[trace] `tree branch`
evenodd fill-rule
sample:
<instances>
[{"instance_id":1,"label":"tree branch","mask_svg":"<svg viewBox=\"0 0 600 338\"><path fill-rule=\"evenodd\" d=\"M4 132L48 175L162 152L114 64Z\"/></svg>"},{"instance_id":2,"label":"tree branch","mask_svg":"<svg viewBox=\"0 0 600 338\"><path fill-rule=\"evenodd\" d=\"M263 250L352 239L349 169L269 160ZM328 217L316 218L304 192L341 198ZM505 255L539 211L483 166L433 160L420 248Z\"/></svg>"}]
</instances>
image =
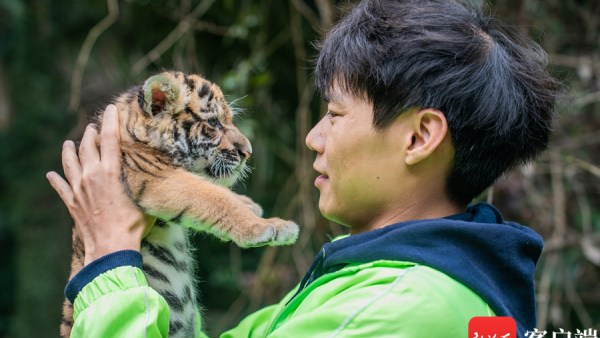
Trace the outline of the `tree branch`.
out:
<instances>
[{"instance_id":1,"label":"tree branch","mask_svg":"<svg viewBox=\"0 0 600 338\"><path fill-rule=\"evenodd\" d=\"M334 7L331 0L316 0L316 4L320 15L321 20L321 25L320 29L327 30L332 26L333 22L334 14Z\"/></svg>"},{"instance_id":2,"label":"tree branch","mask_svg":"<svg viewBox=\"0 0 600 338\"><path fill-rule=\"evenodd\" d=\"M310 24L313 28L313 29L317 29L320 27L320 23L319 19L316 14L304 1L298 0L291 0L291 2L298 13L300 13Z\"/></svg>"},{"instance_id":3,"label":"tree branch","mask_svg":"<svg viewBox=\"0 0 600 338\"><path fill-rule=\"evenodd\" d=\"M117 21L119 14L118 0L107 0L108 12L107 16L103 19L91 29L86 37L78 55L72 77L71 86L71 92L68 110L71 112L78 112L80 104L82 82L84 69L88 62L91 51L99 36Z\"/></svg>"},{"instance_id":4,"label":"tree branch","mask_svg":"<svg viewBox=\"0 0 600 338\"><path fill-rule=\"evenodd\" d=\"M157 60L162 55L187 32L195 26L198 17L200 17L205 14L215 1L216 0L204 0L188 15L159 43L149 52L137 61L132 68L132 73L136 75L140 74L146 67Z\"/></svg>"},{"instance_id":5,"label":"tree branch","mask_svg":"<svg viewBox=\"0 0 600 338\"><path fill-rule=\"evenodd\" d=\"M584 170L598 177L600 177L600 167L594 165L590 163L575 157L571 155L567 155L566 158L567 161Z\"/></svg>"}]
</instances>

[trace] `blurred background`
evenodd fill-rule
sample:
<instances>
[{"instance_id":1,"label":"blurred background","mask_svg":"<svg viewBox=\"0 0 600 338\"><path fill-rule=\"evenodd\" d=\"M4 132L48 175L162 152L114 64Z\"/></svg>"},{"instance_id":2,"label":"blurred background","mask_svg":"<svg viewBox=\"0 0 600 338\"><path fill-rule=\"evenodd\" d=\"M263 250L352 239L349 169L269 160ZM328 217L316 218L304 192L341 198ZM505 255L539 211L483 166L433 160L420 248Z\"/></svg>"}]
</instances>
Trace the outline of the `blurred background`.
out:
<instances>
[{"instance_id":1,"label":"blurred background","mask_svg":"<svg viewBox=\"0 0 600 338\"><path fill-rule=\"evenodd\" d=\"M252 175L235 189L250 196L264 206L266 214L293 219L302 226L300 239L293 247L244 249L201 235L195 236L199 284L207 328L211 336L235 325L245 314L276 301L298 282L322 244L345 230L324 220L318 212L312 167L313 156L304 145L304 136L325 110L313 85L311 60L317 55L313 45L352 1L316 0L100 0L92 1L0 0L0 337L57 337L61 313L61 304L69 267L71 218L44 176L47 171L60 169L60 151L63 140L79 138L89 117L122 91L164 68L200 73L221 86L229 101L243 110L236 122L253 143ZM552 72L566 84L565 98L559 107L559 121L549 150L535 163L508 174L480 199L493 201L508 219L529 225L545 237L546 245L537 270L538 313L540 330L600 328L600 0L496 0L486 5L492 12L523 28L550 53Z\"/></svg>"}]
</instances>

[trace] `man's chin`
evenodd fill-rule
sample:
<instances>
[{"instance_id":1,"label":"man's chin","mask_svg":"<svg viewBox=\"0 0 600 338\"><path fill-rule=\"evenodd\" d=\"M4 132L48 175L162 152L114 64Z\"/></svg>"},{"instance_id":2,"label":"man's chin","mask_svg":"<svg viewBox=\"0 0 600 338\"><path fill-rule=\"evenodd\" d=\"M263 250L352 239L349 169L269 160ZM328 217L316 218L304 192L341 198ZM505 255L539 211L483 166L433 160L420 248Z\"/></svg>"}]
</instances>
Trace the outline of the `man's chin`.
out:
<instances>
[{"instance_id":1,"label":"man's chin","mask_svg":"<svg viewBox=\"0 0 600 338\"><path fill-rule=\"evenodd\" d=\"M326 201L321 197L319 200L319 209L323 217L329 220L337 223L338 222L338 218L336 217L337 213L334 210L330 204L326 203Z\"/></svg>"}]
</instances>

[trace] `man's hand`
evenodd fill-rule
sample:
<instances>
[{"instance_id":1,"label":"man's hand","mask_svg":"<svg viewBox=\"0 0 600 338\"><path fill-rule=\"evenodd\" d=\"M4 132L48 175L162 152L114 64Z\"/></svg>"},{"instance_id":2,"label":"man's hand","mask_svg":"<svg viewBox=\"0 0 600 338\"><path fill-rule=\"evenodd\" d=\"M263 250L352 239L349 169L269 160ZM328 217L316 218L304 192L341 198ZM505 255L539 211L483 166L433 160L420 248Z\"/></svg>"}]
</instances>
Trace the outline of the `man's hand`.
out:
<instances>
[{"instance_id":1,"label":"man's hand","mask_svg":"<svg viewBox=\"0 0 600 338\"><path fill-rule=\"evenodd\" d=\"M121 153L119 143L120 138L118 112L114 105L109 105L104 112L100 137L100 152L97 146L98 133L92 126L88 126L81 141L78 157L73 141L67 141L63 144L62 155L63 170L68 182L55 172L48 172L47 178L69 210L85 248L85 265L107 254L121 250L140 250L140 243L145 231L146 223L144 216L129 199L120 180L121 170Z\"/></svg>"}]
</instances>

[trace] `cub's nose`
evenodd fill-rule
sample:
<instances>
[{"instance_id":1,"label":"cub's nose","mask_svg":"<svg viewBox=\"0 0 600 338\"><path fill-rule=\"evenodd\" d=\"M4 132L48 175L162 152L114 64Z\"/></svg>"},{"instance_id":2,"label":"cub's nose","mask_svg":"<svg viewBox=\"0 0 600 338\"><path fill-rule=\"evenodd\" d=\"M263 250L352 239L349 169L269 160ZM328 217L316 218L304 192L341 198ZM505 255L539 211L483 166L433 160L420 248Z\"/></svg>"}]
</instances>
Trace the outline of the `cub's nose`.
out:
<instances>
[{"instance_id":1,"label":"cub's nose","mask_svg":"<svg viewBox=\"0 0 600 338\"><path fill-rule=\"evenodd\" d=\"M252 153L252 149L251 145L249 141L243 143L235 143L234 145L238 154L243 160L247 160L250 157Z\"/></svg>"}]
</instances>

